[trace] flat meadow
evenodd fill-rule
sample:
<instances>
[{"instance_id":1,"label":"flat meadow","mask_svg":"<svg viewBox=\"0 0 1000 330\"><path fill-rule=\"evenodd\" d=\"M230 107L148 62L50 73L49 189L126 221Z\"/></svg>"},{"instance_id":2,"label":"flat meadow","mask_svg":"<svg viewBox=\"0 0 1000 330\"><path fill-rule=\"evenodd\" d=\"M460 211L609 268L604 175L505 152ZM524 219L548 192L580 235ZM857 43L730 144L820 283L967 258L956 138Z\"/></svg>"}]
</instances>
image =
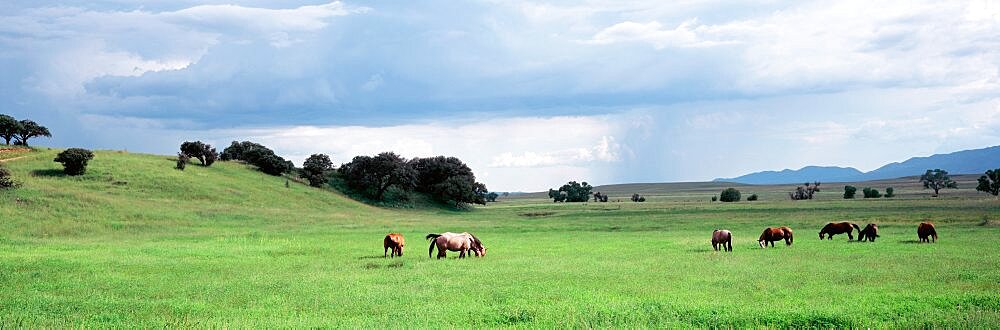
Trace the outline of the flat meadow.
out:
<instances>
[{"instance_id":1,"label":"flat meadow","mask_svg":"<svg viewBox=\"0 0 1000 330\"><path fill-rule=\"evenodd\" d=\"M83 177L65 177L53 161L56 150L38 149L24 158L4 163L24 185L19 189L0 193L0 327L477 327L705 327L996 328L1000 316L1000 200L964 191L945 191L940 199L914 187L897 187L897 199L843 200L833 185L812 201L791 201L781 193L791 187L739 187L745 193L762 188L760 202L709 203L710 190L647 191L649 202L555 203L528 195L461 212L434 206L394 209L373 207L352 200L335 191L314 188L257 172L240 163L222 162L207 168L190 164L185 172L173 169L173 157L100 150ZM483 240L489 251L484 258L428 259L426 233L470 231ZM881 237L874 243L849 242L846 234L820 241L817 231L832 220L879 224ZM756 240L763 227L783 225L794 228L794 245L760 249ZM389 232L400 232L408 239L402 258L383 258L382 237ZM713 252L709 236L718 227L734 233L734 252ZM936 223L940 238L937 243L917 243L916 225L923 220ZM624 190L610 199L628 200Z\"/></svg>"}]
</instances>

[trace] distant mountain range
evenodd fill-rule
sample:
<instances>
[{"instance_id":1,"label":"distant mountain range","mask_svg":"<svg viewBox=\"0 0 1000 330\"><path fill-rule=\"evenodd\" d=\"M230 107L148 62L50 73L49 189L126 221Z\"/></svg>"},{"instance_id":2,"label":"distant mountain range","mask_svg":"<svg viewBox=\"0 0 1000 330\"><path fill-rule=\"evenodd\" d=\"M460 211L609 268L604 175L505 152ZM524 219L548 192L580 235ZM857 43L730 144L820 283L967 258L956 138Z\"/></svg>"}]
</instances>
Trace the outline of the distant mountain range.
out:
<instances>
[{"instance_id":1,"label":"distant mountain range","mask_svg":"<svg viewBox=\"0 0 1000 330\"><path fill-rule=\"evenodd\" d=\"M730 182L750 184L782 184L810 182L816 181L825 182L851 182L897 178L901 177L922 175L927 169L943 169L952 174L980 174L989 169L1000 168L1000 145L981 149L967 150L946 154L938 154L927 157L915 157L902 162L891 163L869 172L862 172L852 167L818 166L809 166L796 170L769 171L757 172L733 178L721 178L712 180L718 182Z\"/></svg>"}]
</instances>

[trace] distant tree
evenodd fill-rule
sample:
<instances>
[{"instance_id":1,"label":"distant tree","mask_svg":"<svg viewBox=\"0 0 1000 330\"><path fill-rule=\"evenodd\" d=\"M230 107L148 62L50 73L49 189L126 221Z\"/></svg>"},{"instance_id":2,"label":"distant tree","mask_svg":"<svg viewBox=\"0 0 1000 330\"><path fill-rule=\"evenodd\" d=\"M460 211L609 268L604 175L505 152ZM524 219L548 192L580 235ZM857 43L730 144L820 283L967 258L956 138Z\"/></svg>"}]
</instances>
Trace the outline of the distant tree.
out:
<instances>
[{"instance_id":1,"label":"distant tree","mask_svg":"<svg viewBox=\"0 0 1000 330\"><path fill-rule=\"evenodd\" d=\"M40 125L33 121L29 120L21 120L19 123L20 125L16 135L17 142L16 144L27 146L29 138L40 137L51 137L49 130L45 127Z\"/></svg>"},{"instance_id":2,"label":"distant tree","mask_svg":"<svg viewBox=\"0 0 1000 330\"><path fill-rule=\"evenodd\" d=\"M93 159L94 156L92 152L86 149L76 148L69 148L59 153L53 161L61 163L64 167L64 173L71 176L81 175L85 173L87 164L89 160Z\"/></svg>"},{"instance_id":3,"label":"distant tree","mask_svg":"<svg viewBox=\"0 0 1000 330\"><path fill-rule=\"evenodd\" d=\"M413 169L416 176L415 187L417 191L423 192L435 199L442 202L455 202L457 207L464 203L485 204L485 185L476 181L473 171L459 159L455 157L436 156L427 158L415 158L409 162L409 166Z\"/></svg>"},{"instance_id":4,"label":"distant tree","mask_svg":"<svg viewBox=\"0 0 1000 330\"><path fill-rule=\"evenodd\" d=\"M549 193L549 197L554 199L555 202L559 202L563 201L570 202L587 202L590 198L593 187L586 182L578 183L575 181L571 181L564 185L556 192L550 189Z\"/></svg>"},{"instance_id":5,"label":"distant tree","mask_svg":"<svg viewBox=\"0 0 1000 330\"><path fill-rule=\"evenodd\" d=\"M3 114L0 114L0 135L4 140L6 145L10 145L12 140L21 130L21 123L11 116Z\"/></svg>"},{"instance_id":6,"label":"distant tree","mask_svg":"<svg viewBox=\"0 0 1000 330\"><path fill-rule=\"evenodd\" d=\"M486 198L485 198L487 202L496 202L498 197L501 196L495 192L488 192L490 193L486 194Z\"/></svg>"},{"instance_id":7,"label":"distant tree","mask_svg":"<svg viewBox=\"0 0 1000 330\"><path fill-rule=\"evenodd\" d=\"M593 196L595 202L608 202L608 195L597 192L598 193L594 193Z\"/></svg>"},{"instance_id":8,"label":"distant tree","mask_svg":"<svg viewBox=\"0 0 1000 330\"><path fill-rule=\"evenodd\" d=\"M934 189L934 197L938 197L940 189L949 188L953 189L957 188L957 183L951 180L947 171L939 169L932 170L928 170L921 176L920 181L922 182L925 189Z\"/></svg>"},{"instance_id":9,"label":"distant tree","mask_svg":"<svg viewBox=\"0 0 1000 330\"><path fill-rule=\"evenodd\" d=\"M178 153L177 158L176 164L175 168L183 171L186 167L187 163L190 161L190 157L187 155L183 153Z\"/></svg>"},{"instance_id":10,"label":"distant tree","mask_svg":"<svg viewBox=\"0 0 1000 330\"><path fill-rule=\"evenodd\" d=\"M797 187L795 191L788 194L792 200L800 200L813 199L814 193L820 191L820 185L821 183L817 181L811 185L807 182L802 186Z\"/></svg>"},{"instance_id":11,"label":"distant tree","mask_svg":"<svg viewBox=\"0 0 1000 330\"><path fill-rule=\"evenodd\" d=\"M895 197L894 192L894 188L892 187L887 187L885 191L886 191L884 197L886 198L890 198Z\"/></svg>"},{"instance_id":12,"label":"distant tree","mask_svg":"<svg viewBox=\"0 0 1000 330\"><path fill-rule=\"evenodd\" d=\"M278 176L285 173L290 173L294 169L294 165L292 162L274 154L269 154L255 159L254 165L262 172L274 176Z\"/></svg>"},{"instance_id":13,"label":"distant tree","mask_svg":"<svg viewBox=\"0 0 1000 330\"><path fill-rule=\"evenodd\" d=\"M844 188L844 193L843 198L846 199L853 199L856 193L857 189L856 187L848 185L847 184Z\"/></svg>"},{"instance_id":14,"label":"distant tree","mask_svg":"<svg viewBox=\"0 0 1000 330\"><path fill-rule=\"evenodd\" d=\"M636 193L634 193L631 197L631 201L636 202L644 202L646 198Z\"/></svg>"},{"instance_id":15,"label":"distant tree","mask_svg":"<svg viewBox=\"0 0 1000 330\"><path fill-rule=\"evenodd\" d=\"M311 186L316 187L321 187L327 182L328 172L333 169L333 164L328 155L322 154L313 154L304 161L302 170L301 171L301 176L309 181Z\"/></svg>"},{"instance_id":16,"label":"distant tree","mask_svg":"<svg viewBox=\"0 0 1000 330\"><path fill-rule=\"evenodd\" d=\"M758 196L757 194L753 194L749 196L748 196L746 200L749 201L756 201L758 200Z\"/></svg>"},{"instance_id":17,"label":"distant tree","mask_svg":"<svg viewBox=\"0 0 1000 330\"><path fill-rule=\"evenodd\" d=\"M268 154L275 154L272 150L260 144L248 141L236 142L238 141L233 141L229 147L225 148L220 155L220 159L224 161L238 160L252 164L255 159L251 159L251 157L255 157L259 158Z\"/></svg>"},{"instance_id":18,"label":"distant tree","mask_svg":"<svg viewBox=\"0 0 1000 330\"><path fill-rule=\"evenodd\" d=\"M380 201L384 199L385 193L390 187L396 187L405 191L413 189L416 184L416 173L407 161L394 153L385 152L375 156L355 156L351 162L343 164L338 170L343 177L346 184L350 187L370 198Z\"/></svg>"},{"instance_id":19,"label":"distant tree","mask_svg":"<svg viewBox=\"0 0 1000 330\"><path fill-rule=\"evenodd\" d=\"M506 198L507 197L510 195L509 192L503 192L501 195L501 196Z\"/></svg>"},{"instance_id":20,"label":"distant tree","mask_svg":"<svg viewBox=\"0 0 1000 330\"><path fill-rule=\"evenodd\" d=\"M871 187L866 187L862 189L864 198L877 198L881 197L881 193L876 189L870 188Z\"/></svg>"},{"instance_id":21,"label":"distant tree","mask_svg":"<svg viewBox=\"0 0 1000 330\"><path fill-rule=\"evenodd\" d=\"M189 156L190 157L198 159L203 166L211 166L219 157L219 155L215 148L208 144L206 144L200 141L196 141L192 142L186 142L182 143L180 148L181 152Z\"/></svg>"},{"instance_id":22,"label":"distant tree","mask_svg":"<svg viewBox=\"0 0 1000 330\"><path fill-rule=\"evenodd\" d=\"M13 179L10 171L3 167L0 167L0 190L13 189L18 187L19 183Z\"/></svg>"},{"instance_id":23,"label":"distant tree","mask_svg":"<svg viewBox=\"0 0 1000 330\"><path fill-rule=\"evenodd\" d=\"M984 192L996 196L1000 195L1000 168L996 169L990 170L985 171L985 175L981 176L978 180L978 184L976 190Z\"/></svg>"},{"instance_id":24,"label":"distant tree","mask_svg":"<svg viewBox=\"0 0 1000 330\"><path fill-rule=\"evenodd\" d=\"M559 190L549 189L548 193L548 197L553 199L553 202L565 202L567 194L564 192Z\"/></svg>"},{"instance_id":25,"label":"distant tree","mask_svg":"<svg viewBox=\"0 0 1000 330\"><path fill-rule=\"evenodd\" d=\"M721 202L736 202L741 200L741 196L738 190L734 188L727 188L721 192L720 197Z\"/></svg>"},{"instance_id":26,"label":"distant tree","mask_svg":"<svg viewBox=\"0 0 1000 330\"><path fill-rule=\"evenodd\" d=\"M718 196L712 196L711 200L712 202L716 202L718 200Z\"/></svg>"}]
</instances>

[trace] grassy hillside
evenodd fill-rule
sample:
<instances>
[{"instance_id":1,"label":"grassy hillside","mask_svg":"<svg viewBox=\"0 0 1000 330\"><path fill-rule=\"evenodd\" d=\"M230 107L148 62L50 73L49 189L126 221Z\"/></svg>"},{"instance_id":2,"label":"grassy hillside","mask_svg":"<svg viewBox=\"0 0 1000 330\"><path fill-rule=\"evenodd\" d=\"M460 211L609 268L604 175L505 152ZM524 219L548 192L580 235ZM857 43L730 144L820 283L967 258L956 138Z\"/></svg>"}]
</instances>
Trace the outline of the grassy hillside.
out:
<instances>
[{"instance_id":1,"label":"grassy hillside","mask_svg":"<svg viewBox=\"0 0 1000 330\"><path fill-rule=\"evenodd\" d=\"M175 171L172 157L100 151L83 177L62 176L52 150L41 150L6 164L25 187L0 194L0 326L196 327L470 327L661 327L729 325L739 327L989 327L1000 322L1000 260L994 252L1000 247L1000 202L990 197L845 201L831 198L798 203L774 198L755 203L721 204L690 197L691 191L667 192L648 203L557 204L533 199L497 203L465 213L438 209L380 209L357 203L338 194L267 176L234 162ZM489 249L485 258L434 260L425 256L426 232L471 231L481 238ZM880 223L883 236L875 243L848 242L842 234L831 241L819 241L816 233L823 223L836 220ZM760 250L755 239L764 226L789 225L797 231L794 246ZM403 258L382 259L381 238L389 231L404 233L408 243ZM730 228L735 235L734 253L712 252L709 240L712 228ZM928 220L938 223L941 240L934 244L916 244L915 223Z\"/></svg>"}]
</instances>

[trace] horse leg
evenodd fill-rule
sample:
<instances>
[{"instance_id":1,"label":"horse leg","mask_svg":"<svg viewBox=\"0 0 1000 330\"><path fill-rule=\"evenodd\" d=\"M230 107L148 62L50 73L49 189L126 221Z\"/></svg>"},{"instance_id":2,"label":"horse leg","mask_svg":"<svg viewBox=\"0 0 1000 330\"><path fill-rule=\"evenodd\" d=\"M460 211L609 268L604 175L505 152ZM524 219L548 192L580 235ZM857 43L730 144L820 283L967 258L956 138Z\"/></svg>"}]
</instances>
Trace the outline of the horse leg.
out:
<instances>
[{"instance_id":1,"label":"horse leg","mask_svg":"<svg viewBox=\"0 0 1000 330\"><path fill-rule=\"evenodd\" d=\"M384 247L384 256L385 258L388 250L388 247Z\"/></svg>"},{"instance_id":2,"label":"horse leg","mask_svg":"<svg viewBox=\"0 0 1000 330\"><path fill-rule=\"evenodd\" d=\"M719 247L718 249L717 244L716 242L712 242L713 250L715 251L719 251Z\"/></svg>"},{"instance_id":3,"label":"horse leg","mask_svg":"<svg viewBox=\"0 0 1000 330\"><path fill-rule=\"evenodd\" d=\"M732 252L732 245L730 240L729 242L727 242L728 247L726 248L728 248L728 252Z\"/></svg>"}]
</instances>

